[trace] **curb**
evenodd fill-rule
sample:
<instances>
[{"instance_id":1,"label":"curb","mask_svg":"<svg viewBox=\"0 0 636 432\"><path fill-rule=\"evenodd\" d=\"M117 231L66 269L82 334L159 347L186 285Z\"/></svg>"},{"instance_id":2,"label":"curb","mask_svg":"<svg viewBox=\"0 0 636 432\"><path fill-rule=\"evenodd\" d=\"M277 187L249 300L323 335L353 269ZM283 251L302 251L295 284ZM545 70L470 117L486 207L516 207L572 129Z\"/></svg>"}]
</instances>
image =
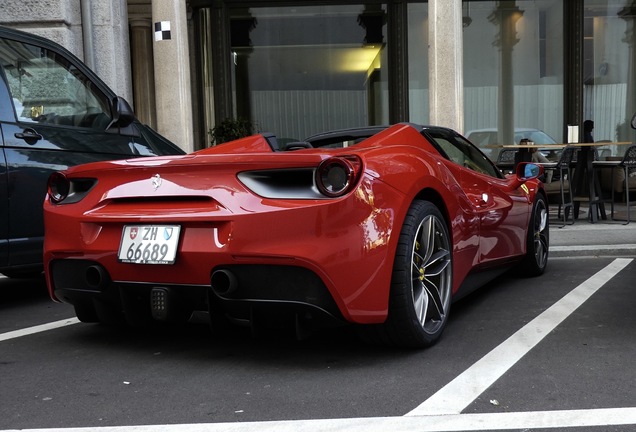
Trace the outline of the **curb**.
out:
<instances>
[{"instance_id":1,"label":"curb","mask_svg":"<svg viewBox=\"0 0 636 432\"><path fill-rule=\"evenodd\" d=\"M636 257L636 244L615 244L613 245L579 245L557 246L550 246L549 251L549 258L570 257Z\"/></svg>"}]
</instances>

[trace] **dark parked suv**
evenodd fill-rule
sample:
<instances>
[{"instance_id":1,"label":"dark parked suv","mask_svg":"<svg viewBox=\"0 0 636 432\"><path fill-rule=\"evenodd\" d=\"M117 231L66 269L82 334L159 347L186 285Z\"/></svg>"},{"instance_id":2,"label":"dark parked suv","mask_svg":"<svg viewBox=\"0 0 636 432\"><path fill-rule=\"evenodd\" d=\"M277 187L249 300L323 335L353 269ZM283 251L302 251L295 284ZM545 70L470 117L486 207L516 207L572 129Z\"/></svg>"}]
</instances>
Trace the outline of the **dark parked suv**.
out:
<instances>
[{"instance_id":1,"label":"dark parked suv","mask_svg":"<svg viewBox=\"0 0 636 432\"><path fill-rule=\"evenodd\" d=\"M74 165L100 160L169 154L184 154L182 150L136 119L128 103L116 95L89 69L66 49L46 39L0 26L0 272L8 276L17 276L36 273L42 269L43 222L42 205L46 192L47 179L52 172Z\"/></svg>"}]
</instances>

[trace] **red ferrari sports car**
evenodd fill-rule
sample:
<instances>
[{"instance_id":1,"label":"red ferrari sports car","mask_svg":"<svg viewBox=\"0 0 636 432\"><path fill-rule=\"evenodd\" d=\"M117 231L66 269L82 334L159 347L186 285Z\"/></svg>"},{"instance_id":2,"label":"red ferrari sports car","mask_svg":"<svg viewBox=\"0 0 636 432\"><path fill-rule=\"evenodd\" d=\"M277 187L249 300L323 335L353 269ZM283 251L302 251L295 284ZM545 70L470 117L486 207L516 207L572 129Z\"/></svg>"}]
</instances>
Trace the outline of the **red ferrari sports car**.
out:
<instances>
[{"instance_id":1,"label":"red ferrari sports car","mask_svg":"<svg viewBox=\"0 0 636 432\"><path fill-rule=\"evenodd\" d=\"M387 127L371 127L323 133L279 148L275 135L259 134L181 156L170 156L86 164L51 175L45 204L45 272L51 298L72 304L81 322L185 320L208 312L211 321L259 326L289 318L299 332L333 323L354 323L368 337L400 346L425 347L437 341L446 325L452 301L484 284L513 265L528 275L542 275L547 265L549 241L547 201L539 176L543 168L522 162L514 175L504 176L484 154L458 133L446 128L403 123Z\"/></svg>"}]
</instances>

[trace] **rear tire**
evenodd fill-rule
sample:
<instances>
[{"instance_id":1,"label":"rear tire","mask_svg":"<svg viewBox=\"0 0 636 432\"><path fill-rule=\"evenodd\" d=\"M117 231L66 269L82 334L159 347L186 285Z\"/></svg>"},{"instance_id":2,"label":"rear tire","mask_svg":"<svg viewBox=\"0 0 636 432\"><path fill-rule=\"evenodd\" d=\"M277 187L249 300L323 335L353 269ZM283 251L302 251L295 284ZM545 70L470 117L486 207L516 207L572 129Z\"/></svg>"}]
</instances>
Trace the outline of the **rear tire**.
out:
<instances>
[{"instance_id":1,"label":"rear tire","mask_svg":"<svg viewBox=\"0 0 636 432\"><path fill-rule=\"evenodd\" d=\"M401 231L394 262L391 285L388 316L386 322L378 328L380 339L401 347L422 348L430 346L439 339L447 323L451 304L452 276L452 254L451 241L445 220L439 209L432 202L418 200L413 202L407 214Z\"/></svg>"}]
</instances>

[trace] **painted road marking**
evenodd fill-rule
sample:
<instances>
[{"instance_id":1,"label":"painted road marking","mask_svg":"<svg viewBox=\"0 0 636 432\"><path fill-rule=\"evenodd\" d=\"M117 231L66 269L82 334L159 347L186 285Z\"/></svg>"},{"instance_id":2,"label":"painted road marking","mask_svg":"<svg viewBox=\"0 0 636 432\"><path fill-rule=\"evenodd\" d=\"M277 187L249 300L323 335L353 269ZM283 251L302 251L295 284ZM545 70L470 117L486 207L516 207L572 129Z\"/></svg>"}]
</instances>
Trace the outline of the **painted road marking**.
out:
<instances>
[{"instance_id":1,"label":"painted road marking","mask_svg":"<svg viewBox=\"0 0 636 432\"><path fill-rule=\"evenodd\" d=\"M221 423L203 424L155 425L72 428L22 429L19 432L254 432L333 432L337 431L356 432L430 432L520 430L556 428L558 430L571 427L585 427L636 424L636 408L612 408L606 409L482 414L467 414L418 416L335 419ZM18 430L6 430L1 432L18 432Z\"/></svg>"},{"instance_id":2,"label":"painted road marking","mask_svg":"<svg viewBox=\"0 0 636 432\"><path fill-rule=\"evenodd\" d=\"M630 263L632 259L619 258L615 260L569 293L490 352L415 409L405 415L459 414L542 340L563 321L603 286L607 282Z\"/></svg>"},{"instance_id":3,"label":"painted road marking","mask_svg":"<svg viewBox=\"0 0 636 432\"><path fill-rule=\"evenodd\" d=\"M79 323L80 322L76 317L67 319L31 327L23 329L0 334L0 342L20 337L37 333L50 330L55 329L66 326Z\"/></svg>"}]
</instances>

